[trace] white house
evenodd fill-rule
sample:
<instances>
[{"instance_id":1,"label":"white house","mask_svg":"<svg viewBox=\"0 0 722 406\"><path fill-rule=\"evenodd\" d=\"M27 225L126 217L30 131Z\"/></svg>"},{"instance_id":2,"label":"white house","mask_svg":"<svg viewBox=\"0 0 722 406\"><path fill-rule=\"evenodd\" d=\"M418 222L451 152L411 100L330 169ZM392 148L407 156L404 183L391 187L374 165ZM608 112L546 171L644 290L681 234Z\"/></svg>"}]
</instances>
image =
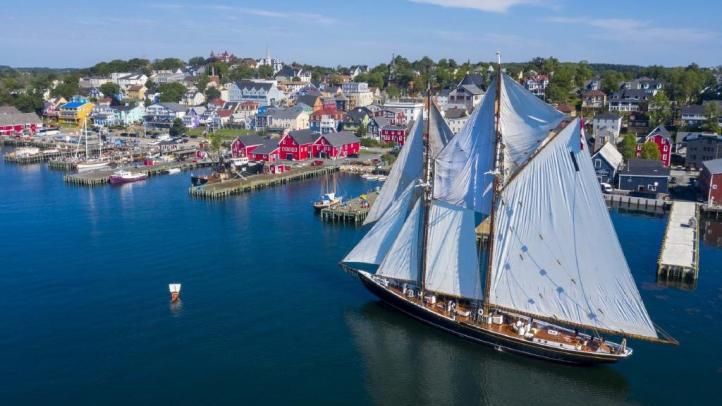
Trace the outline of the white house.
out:
<instances>
[{"instance_id":1,"label":"white house","mask_svg":"<svg viewBox=\"0 0 722 406\"><path fill-rule=\"evenodd\" d=\"M181 103L190 106L198 106L205 103L206 99L205 95L201 92L197 91L189 91L184 94Z\"/></svg>"},{"instance_id":2,"label":"white house","mask_svg":"<svg viewBox=\"0 0 722 406\"><path fill-rule=\"evenodd\" d=\"M242 80L230 85L228 89L228 97L227 101L236 102L255 101L261 106L277 105L286 98L285 94L279 90L275 80Z\"/></svg>"},{"instance_id":3,"label":"white house","mask_svg":"<svg viewBox=\"0 0 722 406\"><path fill-rule=\"evenodd\" d=\"M614 145L618 142L621 129L622 118L619 114L612 112L605 112L596 115L592 120L593 134L595 140L594 145L594 151L598 151L604 144L608 142Z\"/></svg>"},{"instance_id":4,"label":"white house","mask_svg":"<svg viewBox=\"0 0 722 406\"><path fill-rule=\"evenodd\" d=\"M148 81L148 77L144 74L124 73L112 73L111 76L112 81L119 85L123 90L130 86L139 85L144 86L147 81Z\"/></svg>"},{"instance_id":5,"label":"white house","mask_svg":"<svg viewBox=\"0 0 722 406\"><path fill-rule=\"evenodd\" d=\"M176 82L180 82L184 80L185 75L180 68L174 71L172 70L156 70L152 71L150 79L159 84Z\"/></svg>"}]
</instances>

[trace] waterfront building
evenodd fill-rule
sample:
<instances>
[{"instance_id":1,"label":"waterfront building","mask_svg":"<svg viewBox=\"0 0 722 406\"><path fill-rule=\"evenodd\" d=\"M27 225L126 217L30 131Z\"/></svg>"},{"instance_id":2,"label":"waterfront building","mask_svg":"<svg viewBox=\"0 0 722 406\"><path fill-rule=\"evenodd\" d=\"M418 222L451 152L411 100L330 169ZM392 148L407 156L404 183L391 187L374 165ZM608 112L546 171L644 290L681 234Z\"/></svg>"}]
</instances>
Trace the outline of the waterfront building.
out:
<instances>
[{"instance_id":1,"label":"waterfront building","mask_svg":"<svg viewBox=\"0 0 722 406\"><path fill-rule=\"evenodd\" d=\"M711 160L702 162L702 169L700 173L699 180L700 190L703 198L706 203L712 205L718 205L722 204L722 158Z\"/></svg>"},{"instance_id":2,"label":"waterfront building","mask_svg":"<svg viewBox=\"0 0 722 406\"><path fill-rule=\"evenodd\" d=\"M308 159L313 156L313 145L318 137L318 134L307 128L306 130L292 131L282 137L278 144L279 148L279 152L280 159L287 160L294 160L299 161Z\"/></svg>"},{"instance_id":3,"label":"waterfront building","mask_svg":"<svg viewBox=\"0 0 722 406\"><path fill-rule=\"evenodd\" d=\"M0 135L9 136L19 134L35 134L43 125L42 120L34 113L23 113L11 106L2 106L0 109Z\"/></svg>"},{"instance_id":4,"label":"waterfront building","mask_svg":"<svg viewBox=\"0 0 722 406\"><path fill-rule=\"evenodd\" d=\"M313 154L315 157L339 159L357 155L360 149L360 140L354 133L347 131L341 131L324 134L318 137L314 143L313 148Z\"/></svg>"},{"instance_id":5,"label":"waterfront building","mask_svg":"<svg viewBox=\"0 0 722 406\"><path fill-rule=\"evenodd\" d=\"M44 102L43 113L42 112L43 117L53 120L57 120L59 113L60 107L64 104L68 102L66 99L61 96L60 97L52 98Z\"/></svg>"},{"instance_id":6,"label":"waterfront building","mask_svg":"<svg viewBox=\"0 0 722 406\"><path fill-rule=\"evenodd\" d=\"M623 162L623 156L616 148L613 143L607 142L592 156L592 160L595 172L600 183L606 183L613 184L617 173Z\"/></svg>"},{"instance_id":7,"label":"waterfront building","mask_svg":"<svg viewBox=\"0 0 722 406\"><path fill-rule=\"evenodd\" d=\"M256 161L274 162L279 159L279 145L277 140L272 139L267 139L263 144L256 146L249 154L250 159Z\"/></svg>"},{"instance_id":8,"label":"waterfront building","mask_svg":"<svg viewBox=\"0 0 722 406\"><path fill-rule=\"evenodd\" d=\"M684 137L683 142L686 146L685 167L688 168L701 169L703 161L711 161L722 157L722 136L712 133L689 133Z\"/></svg>"},{"instance_id":9,"label":"waterfront building","mask_svg":"<svg viewBox=\"0 0 722 406\"><path fill-rule=\"evenodd\" d=\"M403 146L409 133L410 128L412 127L414 122L412 121L405 125L398 125L390 124L383 127L380 131L380 141L386 143L391 143L395 144L399 146Z\"/></svg>"},{"instance_id":10,"label":"waterfront building","mask_svg":"<svg viewBox=\"0 0 722 406\"><path fill-rule=\"evenodd\" d=\"M662 161L654 160L632 159L627 164L626 168L619 172L618 181L618 189L629 191L647 193L668 193L668 183L670 171L668 167L664 167Z\"/></svg>"},{"instance_id":11,"label":"waterfront building","mask_svg":"<svg viewBox=\"0 0 722 406\"><path fill-rule=\"evenodd\" d=\"M232 142L231 147L231 153L234 158L245 157L251 157L256 148L269 142L270 138L254 135L249 135L245 136L239 136Z\"/></svg>"},{"instance_id":12,"label":"waterfront building","mask_svg":"<svg viewBox=\"0 0 722 406\"><path fill-rule=\"evenodd\" d=\"M124 105L120 106L100 105L96 105L94 108L91 117L94 126L101 127L126 126L139 123L143 120L143 116L145 112L145 107L141 104L136 105Z\"/></svg>"},{"instance_id":13,"label":"waterfront building","mask_svg":"<svg viewBox=\"0 0 722 406\"><path fill-rule=\"evenodd\" d=\"M58 114L58 119L59 123L73 125L82 125L83 122L88 119L95 105L86 99L79 96L74 96L71 101L60 106Z\"/></svg>"}]
</instances>

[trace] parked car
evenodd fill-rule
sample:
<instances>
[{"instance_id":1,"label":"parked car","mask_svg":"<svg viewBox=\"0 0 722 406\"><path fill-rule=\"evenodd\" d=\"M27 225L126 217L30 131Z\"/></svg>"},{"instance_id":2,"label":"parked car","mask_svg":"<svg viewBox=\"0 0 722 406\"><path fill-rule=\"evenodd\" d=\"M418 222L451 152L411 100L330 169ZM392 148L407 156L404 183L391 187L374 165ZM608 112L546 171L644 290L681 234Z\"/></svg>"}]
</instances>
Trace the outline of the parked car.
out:
<instances>
[{"instance_id":1,"label":"parked car","mask_svg":"<svg viewBox=\"0 0 722 406\"><path fill-rule=\"evenodd\" d=\"M601 189L603 193L607 193L608 194L613 192L613 186L607 183L600 183Z\"/></svg>"}]
</instances>

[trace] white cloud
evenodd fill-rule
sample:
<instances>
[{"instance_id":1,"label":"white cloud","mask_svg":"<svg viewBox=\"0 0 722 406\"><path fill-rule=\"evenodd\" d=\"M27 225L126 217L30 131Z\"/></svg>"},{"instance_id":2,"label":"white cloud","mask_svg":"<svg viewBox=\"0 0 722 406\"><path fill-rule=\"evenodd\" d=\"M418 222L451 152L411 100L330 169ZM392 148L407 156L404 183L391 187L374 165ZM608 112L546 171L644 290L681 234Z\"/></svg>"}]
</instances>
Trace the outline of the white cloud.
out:
<instances>
[{"instance_id":1,"label":"white cloud","mask_svg":"<svg viewBox=\"0 0 722 406\"><path fill-rule=\"evenodd\" d=\"M273 19L281 19L301 22L330 25L335 23L337 20L331 17L319 14L303 12L283 11L279 11L267 9L240 7L222 4L208 4L190 5L170 3L153 3L148 6L155 8L177 11L192 10L206 10L223 12L227 18L229 13L235 13Z\"/></svg>"},{"instance_id":2,"label":"white cloud","mask_svg":"<svg viewBox=\"0 0 722 406\"><path fill-rule=\"evenodd\" d=\"M590 34L594 38L632 43L697 43L717 39L721 35L717 32L707 31L691 28L659 27L648 21L631 19L605 18L592 19L561 17L551 17L544 19L548 22L579 25L595 28L597 30Z\"/></svg>"},{"instance_id":3,"label":"white cloud","mask_svg":"<svg viewBox=\"0 0 722 406\"><path fill-rule=\"evenodd\" d=\"M552 1L548 0L409 0L413 2L436 5L444 7L460 8L473 9L487 12L506 13L511 7L521 5L551 5Z\"/></svg>"}]
</instances>

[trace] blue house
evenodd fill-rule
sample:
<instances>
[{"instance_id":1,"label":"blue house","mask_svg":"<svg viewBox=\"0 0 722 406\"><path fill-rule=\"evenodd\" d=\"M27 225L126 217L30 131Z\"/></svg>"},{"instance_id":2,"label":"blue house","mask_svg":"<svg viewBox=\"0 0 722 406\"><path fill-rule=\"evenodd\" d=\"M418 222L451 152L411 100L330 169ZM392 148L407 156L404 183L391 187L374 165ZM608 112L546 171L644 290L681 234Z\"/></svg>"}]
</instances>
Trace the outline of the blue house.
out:
<instances>
[{"instance_id":1,"label":"blue house","mask_svg":"<svg viewBox=\"0 0 722 406\"><path fill-rule=\"evenodd\" d=\"M668 193L668 184L670 172L670 168L665 168L661 160L654 160L632 159L628 163L626 168L619 172L618 181L618 189L648 194Z\"/></svg>"},{"instance_id":2,"label":"blue house","mask_svg":"<svg viewBox=\"0 0 722 406\"><path fill-rule=\"evenodd\" d=\"M614 146L612 143L605 143L592 157L592 159L597 177L600 183L606 183L613 184L618 170L623 162L623 157Z\"/></svg>"}]
</instances>

